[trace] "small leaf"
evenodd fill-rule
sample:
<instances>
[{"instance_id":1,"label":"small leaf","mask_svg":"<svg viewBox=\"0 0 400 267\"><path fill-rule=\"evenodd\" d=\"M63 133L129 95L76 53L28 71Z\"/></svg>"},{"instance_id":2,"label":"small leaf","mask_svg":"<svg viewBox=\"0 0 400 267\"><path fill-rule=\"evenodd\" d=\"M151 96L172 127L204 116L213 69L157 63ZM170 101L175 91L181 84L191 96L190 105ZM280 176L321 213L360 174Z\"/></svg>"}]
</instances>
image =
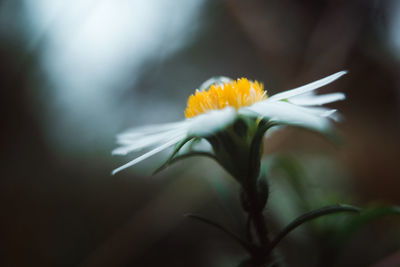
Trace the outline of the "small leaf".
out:
<instances>
[{"instance_id":1,"label":"small leaf","mask_svg":"<svg viewBox=\"0 0 400 267\"><path fill-rule=\"evenodd\" d=\"M185 214L185 217L191 218L212 226L222 231L233 239L241 245L251 254L254 252L255 248L250 244L240 238L239 236L227 229L225 227L218 223L198 215L192 214Z\"/></svg>"},{"instance_id":2,"label":"small leaf","mask_svg":"<svg viewBox=\"0 0 400 267\"><path fill-rule=\"evenodd\" d=\"M342 244L355 232L362 227L375 220L383 217L389 215L400 215L400 206L381 206L376 208L365 209L361 212L359 216L353 218L348 222L346 224L342 229L342 230L337 233L335 238L336 242Z\"/></svg>"},{"instance_id":3,"label":"small leaf","mask_svg":"<svg viewBox=\"0 0 400 267\"><path fill-rule=\"evenodd\" d=\"M268 249L267 253L270 253L283 238L287 236L291 231L295 229L299 226L306 222L317 218L326 215L341 212L359 212L362 210L359 208L354 206L342 204L337 204L330 206L325 207L315 210L313 210L304 214L297 218L284 228L272 241Z\"/></svg>"}]
</instances>

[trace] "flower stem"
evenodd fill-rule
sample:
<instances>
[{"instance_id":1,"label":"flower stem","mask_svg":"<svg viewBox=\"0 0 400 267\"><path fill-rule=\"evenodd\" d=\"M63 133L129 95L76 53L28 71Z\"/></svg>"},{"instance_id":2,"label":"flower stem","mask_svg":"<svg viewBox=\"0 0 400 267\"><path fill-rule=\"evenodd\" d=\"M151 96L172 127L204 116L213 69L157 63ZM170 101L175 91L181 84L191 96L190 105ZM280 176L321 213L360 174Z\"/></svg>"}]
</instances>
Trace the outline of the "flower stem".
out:
<instances>
[{"instance_id":1,"label":"flower stem","mask_svg":"<svg viewBox=\"0 0 400 267\"><path fill-rule=\"evenodd\" d=\"M268 237L268 231L267 227L263 213L262 214L263 209L260 205L257 198L257 192L254 186L253 190L249 190L245 195L247 204L245 210L247 211L249 219L253 224L256 236L259 243L254 246L256 249L252 252L251 266L258 267L267 266L267 264L272 262L273 260L270 253L265 253L270 246L270 241Z\"/></svg>"},{"instance_id":2,"label":"flower stem","mask_svg":"<svg viewBox=\"0 0 400 267\"><path fill-rule=\"evenodd\" d=\"M252 215L254 216L253 219L254 225L258 234L258 238L260 242L262 247L268 247L270 242L269 243L268 235L268 231L266 226L264 217L262 213L260 212L258 212Z\"/></svg>"},{"instance_id":3,"label":"flower stem","mask_svg":"<svg viewBox=\"0 0 400 267\"><path fill-rule=\"evenodd\" d=\"M268 246L269 242L268 237L268 231L266 225L264 216L262 212L263 211L263 207L261 207L258 201L256 187L255 189L255 185L250 192L250 189L247 194L248 208L248 215L251 219L252 221L257 234L257 236L261 246L264 247Z\"/></svg>"},{"instance_id":4,"label":"flower stem","mask_svg":"<svg viewBox=\"0 0 400 267\"><path fill-rule=\"evenodd\" d=\"M268 237L268 231L263 212L265 206L267 202L268 194L268 184L262 183L262 179L260 179L260 160L262 153L262 143L266 125L259 125L259 128L252 140L249 152L247 179L243 179L242 188L243 190L241 195L243 208L247 213L248 219L248 242L253 243L255 249L251 253L252 257L249 262L249 266L256 267L263 267L268 265L273 262L272 255L268 249L269 249L271 243ZM254 232L257 238L257 244L253 239L251 235L251 226L254 226Z\"/></svg>"}]
</instances>

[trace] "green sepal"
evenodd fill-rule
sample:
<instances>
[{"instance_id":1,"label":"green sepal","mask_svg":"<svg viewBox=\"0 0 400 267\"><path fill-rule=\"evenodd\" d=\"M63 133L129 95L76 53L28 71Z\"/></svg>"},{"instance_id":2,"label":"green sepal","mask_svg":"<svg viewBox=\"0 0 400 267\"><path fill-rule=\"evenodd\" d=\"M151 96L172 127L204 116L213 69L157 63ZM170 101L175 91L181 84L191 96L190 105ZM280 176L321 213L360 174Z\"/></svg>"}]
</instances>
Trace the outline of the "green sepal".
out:
<instances>
[{"instance_id":1,"label":"green sepal","mask_svg":"<svg viewBox=\"0 0 400 267\"><path fill-rule=\"evenodd\" d=\"M215 156L212 153L204 151L191 151L184 154L178 155L172 158L171 158L154 171L153 174L154 175L158 173L171 165L181 160L192 157L197 156L202 156L214 159L215 160L216 160Z\"/></svg>"},{"instance_id":2,"label":"green sepal","mask_svg":"<svg viewBox=\"0 0 400 267\"><path fill-rule=\"evenodd\" d=\"M259 118L248 117L239 115L234 123L230 126L222 130L207 138L213 148L215 156L222 167L229 173L247 190L255 184L260 172L260 163L262 152L263 137L267 129L272 126L267 122Z\"/></svg>"},{"instance_id":3,"label":"green sepal","mask_svg":"<svg viewBox=\"0 0 400 267\"><path fill-rule=\"evenodd\" d=\"M167 160L159 167L153 172L153 175L157 174L159 172L169 166L174 157L178 154L182 147L188 142L195 138L194 136L189 136L183 140L176 145L175 148Z\"/></svg>"}]
</instances>

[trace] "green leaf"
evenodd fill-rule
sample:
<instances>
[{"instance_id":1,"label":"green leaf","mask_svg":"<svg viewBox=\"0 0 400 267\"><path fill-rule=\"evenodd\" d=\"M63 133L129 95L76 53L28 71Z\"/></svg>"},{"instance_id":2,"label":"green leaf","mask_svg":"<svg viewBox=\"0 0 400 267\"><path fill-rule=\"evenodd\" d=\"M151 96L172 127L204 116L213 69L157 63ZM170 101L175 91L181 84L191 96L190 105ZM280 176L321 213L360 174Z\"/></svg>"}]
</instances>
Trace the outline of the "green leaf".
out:
<instances>
[{"instance_id":1,"label":"green leaf","mask_svg":"<svg viewBox=\"0 0 400 267\"><path fill-rule=\"evenodd\" d=\"M337 204L335 205L327 206L319 209L313 210L302 215L294 220L281 231L272 241L268 249L267 253L269 253L278 245L281 240L285 237L292 231L304 223L322 216L335 213L342 212L359 212L362 210L359 208L354 206L342 204Z\"/></svg>"},{"instance_id":2,"label":"green leaf","mask_svg":"<svg viewBox=\"0 0 400 267\"><path fill-rule=\"evenodd\" d=\"M237 235L224 227L220 224L211 220L198 215L192 214L186 214L183 216L193 219L197 220L204 223L212 226L220 230L229 236L243 247L251 254L254 252L255 248L253 245L243 240Z\"/></svg>"},{"instance_id":3,"label":"green leaf","mask_svg":"<svg viewBox=\"0 0 400 267\"><path fill-rule=\"evenodd\" d=\"M388 215L400 215L400 206L381 206L379 207L364 209L360 214L360 215L354 218L347 222L335 236L336 236L335 240L338 244L342 244L346 242L350 237L354 233L359 229L364 226L373 221Z\"/></svg>"}]
</instances>

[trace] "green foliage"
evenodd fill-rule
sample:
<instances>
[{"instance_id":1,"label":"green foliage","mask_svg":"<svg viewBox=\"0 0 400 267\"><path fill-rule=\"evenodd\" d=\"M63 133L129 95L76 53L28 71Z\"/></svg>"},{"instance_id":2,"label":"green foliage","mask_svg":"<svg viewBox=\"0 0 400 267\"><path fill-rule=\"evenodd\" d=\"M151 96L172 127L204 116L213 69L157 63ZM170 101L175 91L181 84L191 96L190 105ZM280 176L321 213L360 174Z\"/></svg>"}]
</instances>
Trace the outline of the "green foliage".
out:
<instances>
[{"instance_id":1,"label":"green foliage","mask_svg":"<svg viewBox=\"0 0 400 267\"><path fill-rule=\"evenodd\" d=\"M359 216L350 219L336 232L334 240L337 245L340 246L344 245L351 237L354 234L363 227L374 221L386 216L394 215L396 216L400 216L400 206L377 206L375 207L367 208L362 211Z\"/></svg>"},{"instance_id":2,"label":"green foliage","mask_svg":"<svg viewBox=\"0 0 400 267\"><path fill-rule=\"evenodd\" d=\"M292 231L306 222L313 220L322 216L342 212L355 212L359 213L361 210L360 208L354 206L343 204L337 204L313 210L304 214L300 216L294 220L279 233L272 241L269 249L272 251L279 242L288 234Z\"/></svg>"}]
</instances>

